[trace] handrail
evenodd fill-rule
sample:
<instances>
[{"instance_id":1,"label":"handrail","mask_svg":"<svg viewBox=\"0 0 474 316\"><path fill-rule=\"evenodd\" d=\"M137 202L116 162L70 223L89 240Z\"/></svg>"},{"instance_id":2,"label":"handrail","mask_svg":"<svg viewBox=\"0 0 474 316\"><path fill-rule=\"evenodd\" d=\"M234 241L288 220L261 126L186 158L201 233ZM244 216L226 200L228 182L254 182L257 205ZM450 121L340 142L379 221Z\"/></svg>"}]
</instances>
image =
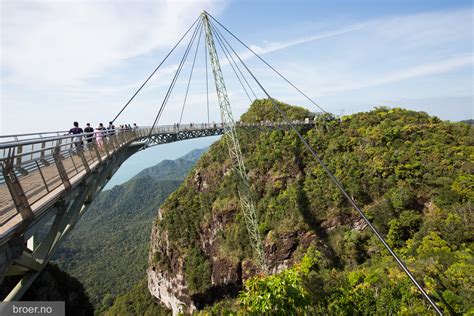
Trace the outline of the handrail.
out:
<instances>
[{"instance_id":1,"label":"handrail","mask_svg":"<svg viewBox=\"0 0 474 316\"><path fill-rule=\"evenodd\" d=\"M19 137L35 135L53 134L62 133L67 133L68 131L66 130L64 131L58 131L42 132L28 133L20 134L4 135L0 135L0 138L15 137Z\"/></svg>"},{"instance_id":2,"label":"handrail","mask_svg":"<svg viewBox=\"0 0 474 316\"><path fill-rule=\"evenodd\" d=\"M150 135L155 135L165 133L176 133L186 131L219 129L223 127L222 123L206 123L192 124L183 124L165 125L154 127L150 134L150 127L141 127L134 130L127 129L101 130L79 134L65 134L57 136L41 137L24 140L12 141L0 143L0 149L4 153L0 152L0 162L9 159L16 159L15 167L21 167L30 163L34 163L38 160L44 160L46 156L54 154L53 153L58 147L62 153L63 148L70 150L74 148L75 138L80 138L76 142L85 142L91 139L95 142L96 136L99 134L104 137L108 137L112 135L119 135L125 132L135 132L134 141L143 140ZM287 122L280 122L262 121L257 123L246 123L236 122L236 127L247 127L262 126L266 127L279 126L286 126ZM308 124L311 122L307 119L304 121L294 121L294 124L301 125ZM49 132L57 134L62 132ZM23 162L23 158L28 159ZM37 145L40 144L41 148Z\"/></svg>"}]
</instances>

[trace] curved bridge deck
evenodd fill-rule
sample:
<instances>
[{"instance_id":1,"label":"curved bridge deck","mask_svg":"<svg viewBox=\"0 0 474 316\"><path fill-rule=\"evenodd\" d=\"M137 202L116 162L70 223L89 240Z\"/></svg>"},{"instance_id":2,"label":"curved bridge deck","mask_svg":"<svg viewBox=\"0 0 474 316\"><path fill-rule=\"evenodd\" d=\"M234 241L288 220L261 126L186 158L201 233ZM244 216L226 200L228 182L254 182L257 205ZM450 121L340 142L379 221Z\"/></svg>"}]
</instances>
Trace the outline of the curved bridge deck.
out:
<instances>
[{"instance_id":1,"label":"curved bridge deck","mask_svg":"<svg viewBox=\"0 0 474 316\"><path fill-rule=\"evenodd\" d=\"M24 220L31 220L40 216L42 212L54 203L61 195L92 174L101 165L117 159L118 154L131 146L140 149L146 144L149 146L192 138L219 135L223 133L222 128L214 124L199 124L201 125L163 126L156 128L150 133L150 128L140 128L136 130L116 131L112 134L105 134L100 145L96 140L95 134L92 138L93 142L88 143L86 134L81 135L82 144L78 149L74 142L74 137L70 135L39 137L0 143L0 158L2 175L0 177L0 243L2 243L7 235Z\"/></svg>"}]
</instances>

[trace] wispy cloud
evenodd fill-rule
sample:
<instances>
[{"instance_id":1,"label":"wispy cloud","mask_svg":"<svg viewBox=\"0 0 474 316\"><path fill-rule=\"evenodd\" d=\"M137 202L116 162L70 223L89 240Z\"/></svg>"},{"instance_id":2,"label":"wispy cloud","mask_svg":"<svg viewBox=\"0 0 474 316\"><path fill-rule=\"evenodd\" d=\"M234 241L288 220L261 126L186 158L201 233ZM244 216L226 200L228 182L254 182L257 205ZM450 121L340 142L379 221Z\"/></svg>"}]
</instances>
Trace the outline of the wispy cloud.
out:
<instances>
[{"instance_id":1,"label":"wispy cloud","mask_svg":"<svg viewBox=\"0 0 474 316\"><path fill-rule=\"evenodd\" d=\"M266 54L281 50L295 46L311 42L318 40L329 38L341 35L358 30L364 27L364 23L356 24L329 32L322 33L296 39L284 42L272 42L268 43L264 46L250 45L250 48L256 53L260 55ZM248 58L254 56L251 52L249 53L243 54L244 58Z\"/></svg>"},{"instance_id":2,"label":"wispy cloud","mask_svg":"<svg viewBox=\"0 0 474 316\"><path fill-rule=\"evenodd\" d=\"M222 8L222 2L209 0L195 1L190 2L186 1L161 0L140 2L132 5L128 2L119 1L115 2L71 1L66 2L30 1L2 1L1 22L2 71L7 75L3 78L11 82L38 82L55 84L76 83L98 76L130 58L146 54L156 49L170 46L198 16L202 8L210 8L218 13Z\"/></svg>"},{"instance_id":3,"label":"wispy cloud","mask_svg":"<svg viewBox=\"0 0 474 316\"><path fill-rule=\"evenodd\" d=\"M362 29L365 25L365 23L356 23L358 24L351 25L338 29L332 31L319 33L312 35L298 38L287 41L276 42L270 41L266 41L265 45L261 46L254 44L247 44L255 53L259 55L263 55L282 50L307 43L313 42L318 40L330 38L335 37L349 33L355 31ZM243 61L256 57L251 51L247 50L242 51L237 53ZM229 62L225 57L223 64L227 65ZM238 60L233 53L232 56L237 62ZM231 50L228 51L232 52Z\"/></svg>"},{"instance_id":4,"label":"wispy cloud","mask_svg":"<svg viewBox=\"0 0 474 316\"><path fill-rule=\"evenodd\" d=\"M472 69L473 61L472 49L473 35L469 31L472 21L473 9L464 9L399 16L395 16L369 20L344 28L340 31L329 32L326 34L335 34L336 38L330 38L325 47L320 47L311 58L291 61L283 60L270 61L293 81L299 81L308 93L315 96L321 96L338 92L350 91L444 73L462 69ZM274 47L284 49L290 47L293 42L289 41L287 46L283 43ZM270 49L259 49L263 53L275 51Z\"/></svg>"},{"instance_id":5,"label":"wispy cloud","mask_svg":"<svg viewBox=\"0 0 474 316\"><path fill-rule=\"evenodd\" d=\"M462 67L472 65L474 64L474 55L464 55L462 56L458 56L438 61L418 65L413 67L398 71L390 72L371 78L363 79L348 83L336 85L332 87L328 87L325 91L327 93L347 91L370 87L401 81L418 77L443 73L455 70Z\"/></svg>"}]
</instances>

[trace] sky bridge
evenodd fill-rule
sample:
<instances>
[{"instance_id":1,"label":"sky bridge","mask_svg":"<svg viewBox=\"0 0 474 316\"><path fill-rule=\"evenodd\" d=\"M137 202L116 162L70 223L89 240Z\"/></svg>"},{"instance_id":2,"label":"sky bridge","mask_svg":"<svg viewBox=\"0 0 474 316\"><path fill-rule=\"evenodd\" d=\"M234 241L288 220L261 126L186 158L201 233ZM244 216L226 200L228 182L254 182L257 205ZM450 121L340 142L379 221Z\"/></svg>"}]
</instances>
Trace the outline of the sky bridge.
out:
<instances>
[{"instance_id":1,"label":"sky bridge","mask_svg":"<svg viewBox=\"0 0 474 316\"><path fill-rule=\"evenodd\" d=\"M39 273L54 251L85 212L97 193L101 191L123 162L139 151L157 145L196 138L223 135L225 126L221 123L180 124L138 128L134 130L97 131L91 134L70 135L65 131L0 136L0 184L0 261L2 277L15 275ZM288 122L261 122L259 123L236 123L237 128L250 129L289 128ZM20 297L28 286L22 286L5 299L14 300ZM309 127L314 123L308 119L304 121L292 121L296 125ZM103 141L101 145L95 140L98 133L103 134ZM76 137L81 137L80 146L76 145L77 141ZM50 231L45 233L47 225ZM26 239L26 248L22 245Z\"/></svg>"},{"instance_id":2,"label":"sky bridge","mask_svg":"<svg viewBox=\"0 0 474 316\"><path fill-rule=\"evenodd\" d=\"M266 274L268 270L258 227L258 221L244 158L241 151L238 134L239 129L292 129L296 134L301 144L319 164L333 183L393 257L403 272L407 275L423 296L438 313L442 314L437 306L366 216L340 182L300 132L299 127L312 128L318 118L309 117L301 121L295 121L267 91L224 35L228 34L316 107L330 119L334 118L207 12L203 11L177 43L111 121L115 122L188 34L190 38L184 54L151 126L126 130L96 130L95 135L87 134L68 135L65 131L0 136L0 283L7 277L15 280L15 285L3 300L8 301L19 300L43 269L61 242L71 231L97 195L104 187L124 161L139 151L157 145L195 138L223 135L233 169L236 175L236 190L256 264L261 273ZM256 123L238 123L234 119L217 51L218 47L233 71L250 102L258 98L255 91L261 91L271 104L275 120ZM206 60L207 124L181 124L201 38L202 36ZM160 119L189 54L194 49L194 56L181 111L173 110L181 115L178 123L171 125L160 125ZM214 80L221 122L209 123L208 59Z\"/></svg>"}]
</instances>

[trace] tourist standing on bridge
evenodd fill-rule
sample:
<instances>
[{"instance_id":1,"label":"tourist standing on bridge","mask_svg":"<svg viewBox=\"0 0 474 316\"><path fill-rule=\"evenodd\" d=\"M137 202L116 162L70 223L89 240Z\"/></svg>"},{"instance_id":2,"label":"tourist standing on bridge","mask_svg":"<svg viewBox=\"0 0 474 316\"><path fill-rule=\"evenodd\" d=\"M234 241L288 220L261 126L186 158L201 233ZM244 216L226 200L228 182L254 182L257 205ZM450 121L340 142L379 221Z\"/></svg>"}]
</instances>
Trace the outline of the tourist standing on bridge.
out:
<instances>
[{"instance_id":1,"label":"tourist standing on bridge","mask_svg":"<svg viewBox=\"0 0 474 316\"><path fill-rule=\"evenodd\" d=\"M78 135L73 137L73 141L76 147L79 148L81 147L82 143L82 136L79 135L83 134L83 132L82 128L79 127L79 123L75 121L76 122L73 122L74 127L69 130L69 134Z\"/></svg>"},{"instance_id":2,"label":"tourist standing on bridge","mask_svg":"<svg viewBox=\"0 0 474 316\"><path fill-rule=\"evenodd\" d=\"M87 123L85 128L84 131L86 134L87 132L86 137L88 147L90 146L93 141L94 137L94 127L93 129L90 125L90 123Z\"/></svg>"},{"instance_id":3,"label":"tourist standing on bridge","mask_svg":"<svg viewBox=\"0 0 474 316\"><path fill-rule=\"evenodd\" d=\"M102 123L100 123L98 127L96 129L96 139L97 145L100 150L103 150L104 146L103 141L105 130L106 130Z\"/></svg>"},{"instance_id":4,"label":"tourist standing on bridge","mask_svg":"<svg viewBox=\"0 0 474 316\"><path fill-rule=\"evenodd\" d=\"M109 136L113 136L115 133L115 125L114 127L113 122L109 122L109 126L107 128L107 133Z\"/></svg>"},{"instance_id":5,"label":"tourist standing on bridge","mask_svg":"<svg viewBox=\"0 0 474 316\"><path fill-rule=\"evenodd\" d=\"M139 130L138 129L138 127L136 123L133 123L133 131Z\"/></svg>"}]
</instances>

